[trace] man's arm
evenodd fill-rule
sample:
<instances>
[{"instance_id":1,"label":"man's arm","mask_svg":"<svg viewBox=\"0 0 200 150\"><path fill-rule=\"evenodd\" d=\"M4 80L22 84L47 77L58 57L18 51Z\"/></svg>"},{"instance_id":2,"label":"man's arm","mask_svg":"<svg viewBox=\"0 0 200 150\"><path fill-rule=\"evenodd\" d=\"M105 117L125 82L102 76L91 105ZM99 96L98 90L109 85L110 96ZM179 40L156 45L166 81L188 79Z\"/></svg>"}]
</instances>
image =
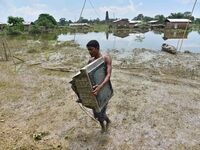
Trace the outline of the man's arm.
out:
<instances>
[{"instance_id":1,"label":"man's arm","mask_svg":"<svg viewBox=\"0 0 200 150\"><path fill-rule=\"evenodd\" d=\"M93 87L94 89L92 93L95 95L97 95L101 88L110 80L112 69L112 61L110 57L111 56L106 55L103 57L106 64L106 69L107 67L105 79L104 78L103 82L98 85L96 85Z\"/></svg>"}]
</instances>

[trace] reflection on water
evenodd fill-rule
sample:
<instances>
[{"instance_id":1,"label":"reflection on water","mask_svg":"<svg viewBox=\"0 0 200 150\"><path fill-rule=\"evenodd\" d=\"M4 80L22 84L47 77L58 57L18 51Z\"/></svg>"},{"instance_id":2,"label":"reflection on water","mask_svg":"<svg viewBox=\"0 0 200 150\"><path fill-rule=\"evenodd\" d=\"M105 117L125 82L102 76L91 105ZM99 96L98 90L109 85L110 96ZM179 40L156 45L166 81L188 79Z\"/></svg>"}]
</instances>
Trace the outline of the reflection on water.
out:
<instances>
[{"instance_id":1,"label":"reflection on water","mask_svg":"<svg viewBox=\"0 0 200 150\"><path fill-rule=\"evenodd\" d=\"M49 41L50 40L57 40L58 38L58 34L54 33L50 33L46 34L32 35L8 35L5 37L9 40L43 40L41 41L45 40Z\"/></svg>"},{"instance_id":2,"label":"reflection on water","mask_svg":"<svg viewBox=\"0 0 200 150\"><path fill-rule=\"evenodd\" d=\"M170 39L187 39L188 35L189 32L184 30L171 30L167 29L165 30L164 31L164 35L163 39L165 40Z\"/></svg>"},{"instance_id":3,"label":"reflection on water","mask_svg":"<svg viewBox=\"0 0 200 150\"><path fill-rule=\"evenodd\" d=\"M166 43L172 45L176 47L180 39L183 39L183 42L181 51L190 50L188 51L195 52L200 52L200 36L198 32L196 31L191 31L190 33L186 32L185 36L183 36L184 32L174 30L172 31L168 30L163 32L157 31L149 31L142 33L137 32L135 33L130 33L125 30L126 31L120 31L112 33L97 32L90 32L86 34L80 33L76 33L76 35L74 39L74 34L63 34L59 35L57 41L75 40L78 44L79 42L80 46L84 48L88 41L95 39L99 41L102 50L107 51L111 50L112 49L116 49L120 52L127 53L127 56L133 49L138 48L143 48L157 50L157 51L161 50L162 43Z\"/></svg>"},{"instance_id":4,"label":"reflection on water","mask_svg":"<svg viewBox=\"0 0 200 150\"><path fill-rule=\"evenodd\" d=\"M127 30L116 30L113 34L113 35L121 38L125 38L125 37L129 36L129 31Z\"/></svg>"},{"instance_id":5,"label":"reflection on water","mask_svg":"<svg viewBox=\"0 0 200 150\"><path fill-rule=\"evenodd\" d=\"M163 43L166 43L174 46L177 47L177 43L181 43L180 40L183 40L181 52L182 51L188 50L192 52L196 52L200 53L200 32L196 31L186 32L184 36L184 31L178 30L172 30L158 31L152 30L154 31L136 32L129 32L126 30L121 30L111 33L99 32L77 33L72 33L62 34L56 33L48 34L34 35L6 36L7 39L12 40L38 40L47 41L51 40L66 41L75 40L81 47L85 48L89 40L95 39L99 41L101 48L101 50L105 51L109 51L113 49L114 49L123 54L124 55L128 55L132 53L133 49L138 48L143 48L150 49L158 51L160 51Z\"/></svg>"}]
</instances>

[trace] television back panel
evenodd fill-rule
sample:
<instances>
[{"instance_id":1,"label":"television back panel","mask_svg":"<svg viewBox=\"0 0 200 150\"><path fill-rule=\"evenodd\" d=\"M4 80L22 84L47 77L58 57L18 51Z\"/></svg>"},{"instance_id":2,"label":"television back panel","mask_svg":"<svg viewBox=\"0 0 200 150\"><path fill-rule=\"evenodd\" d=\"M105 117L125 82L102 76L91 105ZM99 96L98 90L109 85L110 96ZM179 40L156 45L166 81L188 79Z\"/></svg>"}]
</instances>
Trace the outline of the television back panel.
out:
<instances>
[{"instance_id":1,"label":"television back panel","mask_svg":"<svg viewBox=\"0 0 200 150\"><path fill-rule=\"evenodd\" d=\"M98 112L107 104L109 100L112 96L113 95L113 91L112 86L110 81L105 84L101 89L97 95L98 96L94 96L91 92L93 89L92 87L96 85L101 83L104 79L106 75L106 66L104 61L102 57L98 59L89 64L81 69L79 73L73 77L73 80L75 84L76 88L76 93L78 93L79 97L80 98L83 105L89 108L95 109Z\"/></svg>"}]
</instances>

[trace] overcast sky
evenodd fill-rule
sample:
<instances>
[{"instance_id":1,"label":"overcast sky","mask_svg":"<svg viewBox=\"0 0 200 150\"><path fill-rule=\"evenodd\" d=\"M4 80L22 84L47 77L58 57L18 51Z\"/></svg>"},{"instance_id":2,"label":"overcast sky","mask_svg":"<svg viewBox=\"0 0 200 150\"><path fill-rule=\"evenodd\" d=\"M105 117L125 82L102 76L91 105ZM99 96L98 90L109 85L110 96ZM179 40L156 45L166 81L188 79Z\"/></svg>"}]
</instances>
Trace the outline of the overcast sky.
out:
<instances>
[{"instance_id":1,"label":"overcast sky","mask_svg":"<svg viewBox=\"0 0 200 150\"><path fill-rule=\"evenodd\" d=\"M193 7L195 0L87 0L86 3L85 8L82 15L84 18L91 19L97 19L95 18L105 19L105 12L108 11L110 18L127 18L131 19L135 17L141 13L146 16L150 16L153 17L158 14L162 14L166 17L170 15L170 13L175 13L180 12L191 11ZM0 22L7 22L8 16L23 17L25 21L35 21L41 13L47 13L53 16L58 22L60 18L65 18L68 20L76 21L79 18L82 6L83 6L84 0L0 0ZM198 0L194 11L193 16L200 18L200 0Z\"/></svg>"}]
</instances>

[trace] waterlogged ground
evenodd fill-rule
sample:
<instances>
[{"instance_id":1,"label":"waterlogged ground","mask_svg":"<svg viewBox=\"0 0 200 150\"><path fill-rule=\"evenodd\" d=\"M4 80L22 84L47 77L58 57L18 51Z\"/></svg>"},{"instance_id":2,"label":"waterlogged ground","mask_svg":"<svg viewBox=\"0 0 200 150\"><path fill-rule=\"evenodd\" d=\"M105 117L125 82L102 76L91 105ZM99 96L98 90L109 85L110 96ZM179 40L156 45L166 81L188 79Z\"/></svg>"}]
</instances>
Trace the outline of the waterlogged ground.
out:
<instances>
[{"instance_id":1,"label":"waterlogged ground","mask_svg":"<svg viewBox=\"0 0 200 150\"><path fill-rule=\"evenodd\" d=\"M62 43L34 41L24 41L21 43L10 44L12 54L16 57L7 61L0 61L0 150L38 150L42 149L49 150L55 149L72 150L86 149L93 150L150 150L155 149L164 150L196 150L200 149L200 54L184 53L180 53L173 55L163 52L156 52L152 50L140 49L135 49L131 55L121 59L119 51L111 50L109 52L113 59L112 83L114 88L114 94L108 106L108 114L112 122L108 133L101 134L99 125L86 114L75 101L76 97L68 83L73 75L82 67L86 64L89 56L87 50L79 48L76 44L69 42Z\"/></svg>"}]
</instances>

